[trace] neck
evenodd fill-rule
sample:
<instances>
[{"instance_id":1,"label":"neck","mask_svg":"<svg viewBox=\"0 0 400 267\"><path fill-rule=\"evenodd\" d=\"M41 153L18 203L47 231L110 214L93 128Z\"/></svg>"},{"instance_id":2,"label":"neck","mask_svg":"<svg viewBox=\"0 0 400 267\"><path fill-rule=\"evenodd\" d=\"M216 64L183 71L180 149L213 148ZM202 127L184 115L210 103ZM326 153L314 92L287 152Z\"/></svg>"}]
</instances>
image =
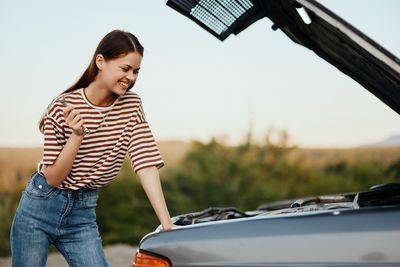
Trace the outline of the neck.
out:
<instances>
[{"instance_id":1,"label":"neck","mask_svg":"<svg viewBox=\"0 0 400 267\"><path fill-rule=\"evenodd\" d=\"M104 107L112 105L117 98L119 96L117 95L109 92L106 88L100 86L95 82L97 81L93 81L88 87L84 88L84 92L86 96L87 99L93 104L97 106L102 106Z\"/></svg>"}]
</instances>

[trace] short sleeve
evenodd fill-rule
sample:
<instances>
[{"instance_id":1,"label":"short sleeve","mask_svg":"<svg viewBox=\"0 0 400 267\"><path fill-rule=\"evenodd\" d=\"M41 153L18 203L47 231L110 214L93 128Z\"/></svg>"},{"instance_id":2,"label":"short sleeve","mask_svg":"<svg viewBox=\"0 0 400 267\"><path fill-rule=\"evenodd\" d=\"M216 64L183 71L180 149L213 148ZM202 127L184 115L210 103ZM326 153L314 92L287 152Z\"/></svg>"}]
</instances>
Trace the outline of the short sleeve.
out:
<instances>
[{"instance_id":1,"label":"short sleeve","mask_svg":"<svg viewBox=\"0 0 400 267\"><path fill-rule=\"evenodd\" d=\"M44 143L43 158L41 163L45 165L52 165L55 161L62 150L66 143L65 133L62 126L65 121L64 118L61 107L57 103L53 103L49 108L44 118Z\"/></svg>"},{"instance_id":2,"label":"short sleeve","mask_svg":"<svg viewBox=\"0 0 400 267\"><path fill-rule=\"evenodd\" d=\"M143 110L141 103L135 118L135 125L134 123L132 134L129 142L128 151L132 166L135 173L144 168L155 166L159 169L164 166L164 162L162 158L161 154L158 148L153 135L149 126L145 118Z\"/></svg>"}]
</instances>

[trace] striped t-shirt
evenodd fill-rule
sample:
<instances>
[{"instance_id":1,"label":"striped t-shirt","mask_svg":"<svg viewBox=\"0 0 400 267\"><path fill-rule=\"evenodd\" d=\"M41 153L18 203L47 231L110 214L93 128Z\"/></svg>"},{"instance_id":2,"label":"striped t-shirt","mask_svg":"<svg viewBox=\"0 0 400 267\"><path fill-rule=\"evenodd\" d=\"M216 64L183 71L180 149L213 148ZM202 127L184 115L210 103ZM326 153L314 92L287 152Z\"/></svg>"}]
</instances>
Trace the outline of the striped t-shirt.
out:
<instances>
[{"instance_id":1,"label":"striped t-shirt","mask_svg":"<svg viewBox=\"0 0 400 267\"><path fill-rule=\"evenodd\" d=\"M85 127L90 132L85 135L76 156L70 173L58 188L76 190L86 187L92 188L101 187L108 183L116 177L122 165L126 154L128 153L134 172L144 168L154 166L161 168L164 163L149 126L145 119L140 97L135 93L128 91L124 96L119 96L111 106L105 107L95 106L87 100L83 89L79 89L61 96L67 105L73 105L83 118ZM52 165L55 161L72 133L72 131L67 125L62 110L64 105L57 99L51 103L45 116L44 125L44 147L43 158L38 165L39 173L45 165Z\"/></svg>"}]
</instances>

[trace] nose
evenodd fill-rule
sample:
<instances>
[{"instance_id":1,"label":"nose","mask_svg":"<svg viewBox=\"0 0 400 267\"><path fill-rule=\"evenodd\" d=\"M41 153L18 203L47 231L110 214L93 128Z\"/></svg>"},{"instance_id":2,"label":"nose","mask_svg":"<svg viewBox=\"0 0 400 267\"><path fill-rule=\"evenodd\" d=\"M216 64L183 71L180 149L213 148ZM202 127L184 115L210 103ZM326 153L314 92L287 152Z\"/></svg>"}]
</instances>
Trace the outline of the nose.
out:
<instances>
[{"instance_id":1,"label":"nose","mask_svg":"<svg viewBox=\"0 0 400 267\"><path fill-rule=\"evenodd\" d=\"M134 82L137 78L137 73L132 72L128 72L127 76L125 77L132 82Z\"/></svg>"}]
</instances>

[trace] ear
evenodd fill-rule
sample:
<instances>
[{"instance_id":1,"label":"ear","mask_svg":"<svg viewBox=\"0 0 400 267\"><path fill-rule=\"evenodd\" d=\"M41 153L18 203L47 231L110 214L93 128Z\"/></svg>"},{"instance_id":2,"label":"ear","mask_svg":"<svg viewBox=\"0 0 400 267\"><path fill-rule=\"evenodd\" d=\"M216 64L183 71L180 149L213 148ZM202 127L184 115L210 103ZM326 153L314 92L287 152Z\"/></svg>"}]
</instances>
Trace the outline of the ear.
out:
<instances>
[{"instance_id":1,"label":"ear","mask_svg":"<svg viewBox=\"0 0 400 267\"><path fill-rule=\"evenodd\" d=\"M100 70L102 70L103 67L106 61L105 60L103 56L104 55L99 54L97 55L96 56L96 60L95 60L97 68Z\"/></svg>"}]
</instances>

